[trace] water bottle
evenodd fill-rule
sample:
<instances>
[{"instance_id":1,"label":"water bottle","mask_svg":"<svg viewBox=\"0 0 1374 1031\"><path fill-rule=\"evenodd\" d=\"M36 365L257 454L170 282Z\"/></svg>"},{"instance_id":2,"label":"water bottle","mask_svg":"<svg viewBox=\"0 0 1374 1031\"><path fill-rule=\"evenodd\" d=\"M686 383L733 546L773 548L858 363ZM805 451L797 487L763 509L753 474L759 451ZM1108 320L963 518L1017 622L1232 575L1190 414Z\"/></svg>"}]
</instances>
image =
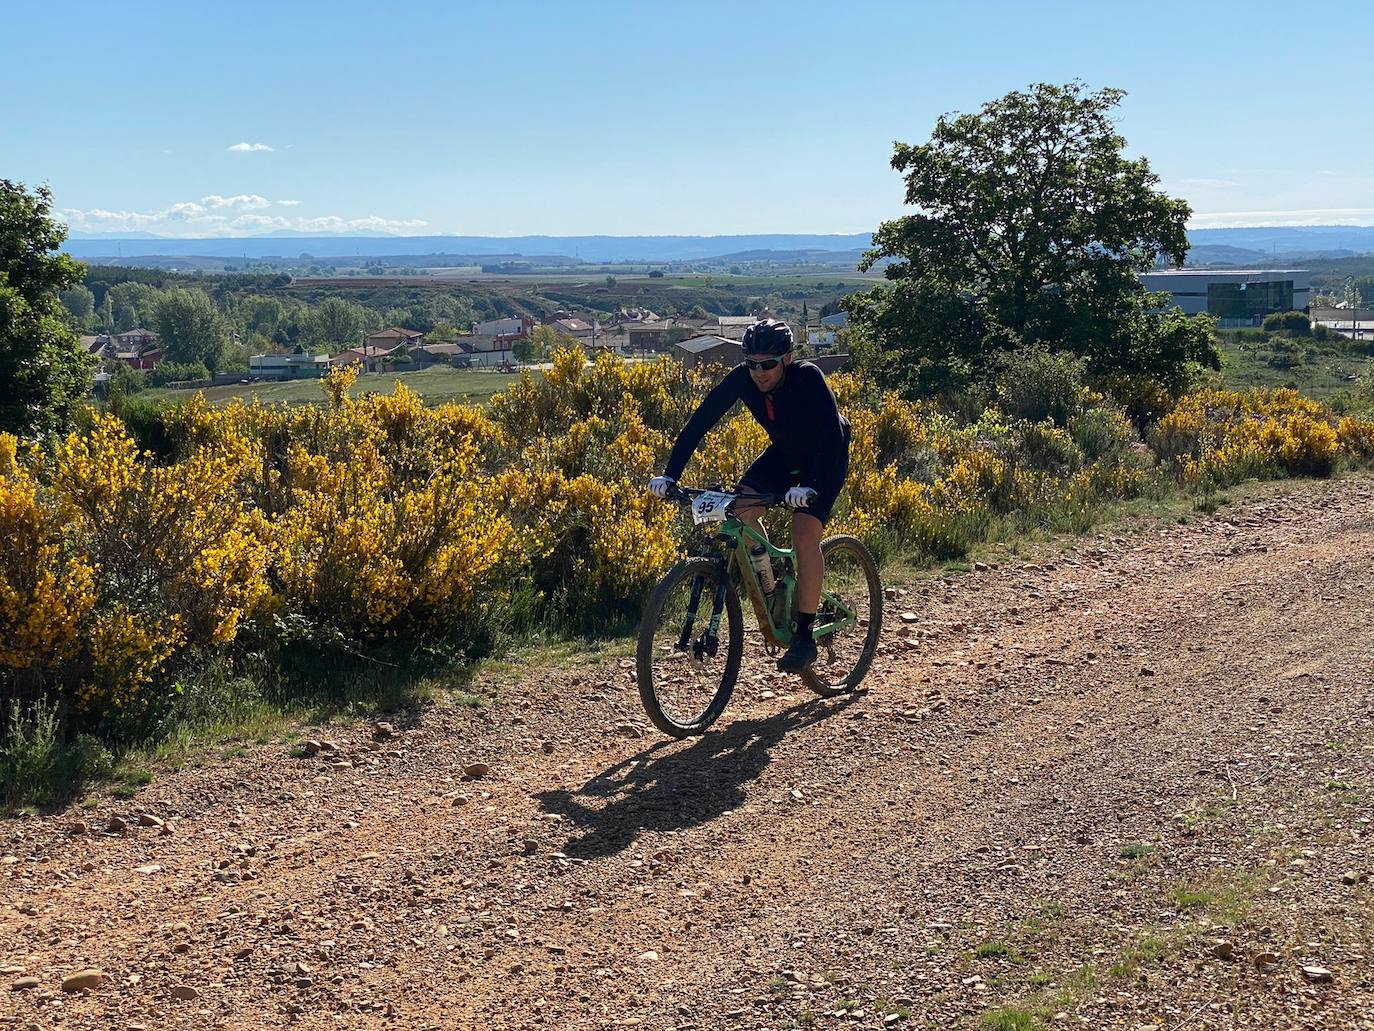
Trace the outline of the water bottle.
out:
<instances>
[{"instance_id":1,"label":"water bottle","mask_svg":"<svg viewBox=\"0 0 1374 1031\"><path fill-rule=\"evenodd\" d=\"M770 557L767 548L762 544L751 544L750 549L751 563L759 578L761 587L765 594L771 594L775 586L775 578Z\"/></svg>"}]
</instances>

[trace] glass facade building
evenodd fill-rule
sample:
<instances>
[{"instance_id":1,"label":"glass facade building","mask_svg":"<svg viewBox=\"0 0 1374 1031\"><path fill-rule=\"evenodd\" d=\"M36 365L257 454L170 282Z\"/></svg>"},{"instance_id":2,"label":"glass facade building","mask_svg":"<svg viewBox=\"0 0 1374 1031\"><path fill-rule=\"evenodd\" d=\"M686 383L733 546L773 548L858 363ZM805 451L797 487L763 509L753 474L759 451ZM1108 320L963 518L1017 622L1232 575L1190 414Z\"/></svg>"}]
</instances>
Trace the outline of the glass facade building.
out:
<instances>
[{"instance_id":1,"label":"glass facade building","mask_svg":"<svg viewBox=\"0 0 1374 1031\"><path fill-rule=\"evenodd\" d=\"M1222 328L1257 326L1271 313L1306 309L1310 290L1310 273L1305 270L1231 270L1172 269L1144 274L1140 277L1147 290L1169 293L1169 304L1187 314L1208 313L1216 317Z\"/></svg>"}]
</instances>

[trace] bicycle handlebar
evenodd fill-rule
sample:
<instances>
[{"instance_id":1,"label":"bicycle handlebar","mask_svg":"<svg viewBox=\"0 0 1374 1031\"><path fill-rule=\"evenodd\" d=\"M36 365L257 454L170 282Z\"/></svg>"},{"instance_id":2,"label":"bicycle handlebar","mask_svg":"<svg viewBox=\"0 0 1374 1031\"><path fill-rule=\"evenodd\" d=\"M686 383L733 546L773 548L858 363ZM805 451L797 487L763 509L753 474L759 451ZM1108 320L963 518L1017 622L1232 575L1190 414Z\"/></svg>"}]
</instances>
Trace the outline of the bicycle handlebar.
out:
<instances>
[{"instance_id":1,"label":"bicycle handlebar","mask_svg":"<svg viewBox=\"0 0 1374 1031\"><path fill-rule=\"evenodd\" d=\"M732 494L736 502L741 500L759 502L764 507L777 507L785 504L785 494L769 493L738 492L721 489L720 493ZM709 491L705 488L692 488L674 484L667 495L663 500L677 503L681 505L690 505L694 498ZM818 494L814 489L806 488L812 499Z\"/></svg>"}]
</instances>

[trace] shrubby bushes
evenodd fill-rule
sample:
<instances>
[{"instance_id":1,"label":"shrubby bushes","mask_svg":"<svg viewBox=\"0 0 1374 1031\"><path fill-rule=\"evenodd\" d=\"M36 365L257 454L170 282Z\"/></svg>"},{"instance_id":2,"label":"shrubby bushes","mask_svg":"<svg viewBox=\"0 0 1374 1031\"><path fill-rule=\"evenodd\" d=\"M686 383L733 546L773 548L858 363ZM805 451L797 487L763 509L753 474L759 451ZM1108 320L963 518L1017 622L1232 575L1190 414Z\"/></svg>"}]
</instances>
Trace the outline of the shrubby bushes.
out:
<instances>
[{"instance_id":1,"label":"shrubby bushes","mask_svg":"<svg viewBox=\"0 0 1374 1031\"><path fill-rule=\"evenodd\" d=\"M9 545L0 554L0 701L47 699L70 728L118 738L148 732L175 711L204 671L252 657L270 666L292 649L323 653L476 655L521 622L565 628L629 624L644 593L688 545L687 527L671 507L650 499L643 487L711 382L706 372L683 373L672 361L631 365L605 353L586 365L579 351L565 350L542 378L526 374L483 410L459 404L430 408L400 383L391 395L347 396L354 371L333 372L324 382L328 406L208 405L202 397L163 410L126 401L44 450L21 449L13 436L0 436L0 531ZM1079 361L1035 353L1005 364L992 402L972 419L886 392L857 376L834 376L835 392L853 427L850 477L830 529L858 534L880 552L939 559L960 556L986 535L1037 525L1070 530L1090 526L1098 506L1176 481L1197 489L1255 475L1328 475L1339 461L1374 457L1374 422L1342 418L1293 392L1188 394L1141 444L1123 410L1081 382ZM692 484L733 483L767 440L743 411L713 430L685 475Z\"/></svg>"}]
</instances>

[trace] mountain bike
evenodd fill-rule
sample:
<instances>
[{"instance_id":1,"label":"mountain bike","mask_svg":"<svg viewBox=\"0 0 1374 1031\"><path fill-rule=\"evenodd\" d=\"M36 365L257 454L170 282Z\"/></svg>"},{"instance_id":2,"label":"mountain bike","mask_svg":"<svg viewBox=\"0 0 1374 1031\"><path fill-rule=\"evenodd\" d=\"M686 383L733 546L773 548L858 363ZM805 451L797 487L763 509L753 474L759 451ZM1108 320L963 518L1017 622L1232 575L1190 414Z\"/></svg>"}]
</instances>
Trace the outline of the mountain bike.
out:
<instances>
[{"instance_id":1,"label":"mountain bike","mask_svg":"<svg viewBox=\"0 0 1374 1031\"><path fill-rule=\"evenodd\" d=\"M687 558L668 572L649 597L639 629L636 675L641 700L651 722L666 735L681 738L704 733L724 712L740 672L746 629L738 588L749 597L764 649L772 656L786 648L796 630L796 583L794 550L778 547L734 514L737 501L753 507L777 507L784 496L674 487L666 499L687 508L697 526L718 524L710 541L712 554ZM834 534L820 543L825 566L821 598L812 632L819 649L817 661L799 673L804 683L819 696L829 697L855 691L870 667L881 631L883 593L876 561L858 538ZM750 558L750 546L765 546L774 574L775 588L767 594Z\"/></svg>"}]
</instances>

